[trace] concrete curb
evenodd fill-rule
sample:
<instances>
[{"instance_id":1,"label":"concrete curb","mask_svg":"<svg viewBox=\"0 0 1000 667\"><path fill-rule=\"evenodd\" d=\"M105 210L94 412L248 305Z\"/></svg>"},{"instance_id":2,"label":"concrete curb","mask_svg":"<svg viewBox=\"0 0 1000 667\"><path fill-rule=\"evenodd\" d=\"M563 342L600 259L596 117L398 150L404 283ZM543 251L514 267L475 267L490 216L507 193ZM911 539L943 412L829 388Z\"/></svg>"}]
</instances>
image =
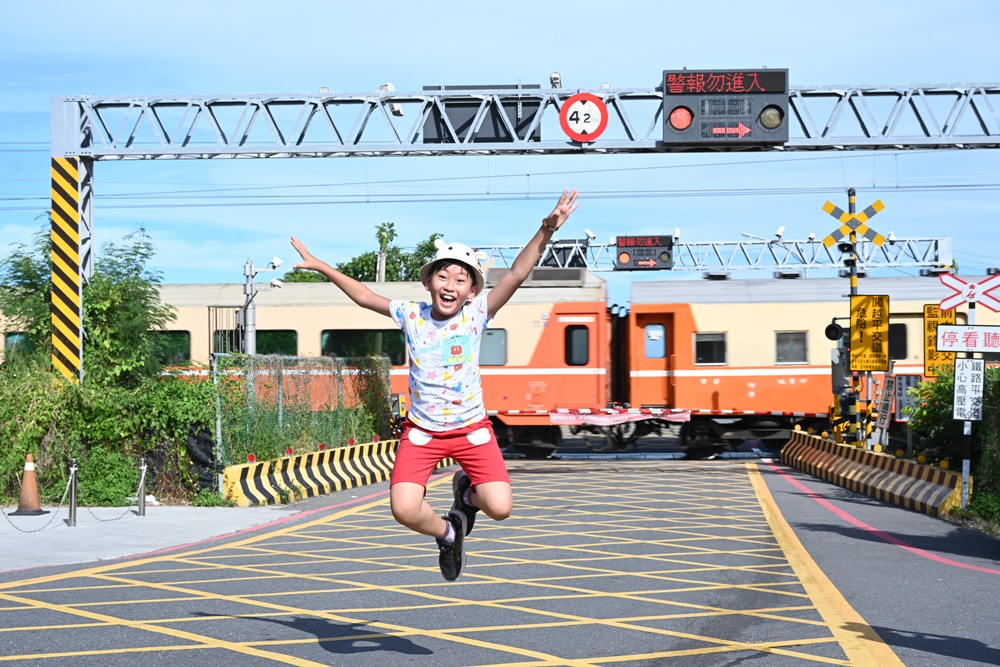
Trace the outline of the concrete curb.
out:
<instances>
[{"instance_id":1,"label":"concrete curb","mask_svg":"<svg viewBox=\"0 0 1000 667\"><path fill-rule=\"evenodd\" d=\"M961 505L961 475L939 468L919 464L884 454L868 451L854 446L838 444L817 436L812 436L797 430L782 449L780 460L784 464L838 485L874 498L931 515L945 514Z\"/></svg>"},{"instance_id":2,"label":"concrete curb","mask_svg":"<svg viewBox=\"0 0 1000 667\"><path fill-rule=\"evenodd\" d=\"M239 506L278 504L380 482L388 480L395 460L399 440L389 440L336 448L278 459L225 467L223 474L223 490L225 498ZM444 459L436 468L448 467L454 463L451 459Z\"/></svg>"}]
</instances>

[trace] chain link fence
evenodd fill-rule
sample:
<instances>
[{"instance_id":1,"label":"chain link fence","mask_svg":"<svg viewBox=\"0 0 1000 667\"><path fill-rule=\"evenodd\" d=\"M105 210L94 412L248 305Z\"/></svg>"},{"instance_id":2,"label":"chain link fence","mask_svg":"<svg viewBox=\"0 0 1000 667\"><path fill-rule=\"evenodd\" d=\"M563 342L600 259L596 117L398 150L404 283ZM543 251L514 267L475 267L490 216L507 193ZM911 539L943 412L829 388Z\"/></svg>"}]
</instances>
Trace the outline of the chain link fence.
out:
<instances>
[{"instance_id":1,"label":"chain link fence","mask_svg":"<svg viewBox=\"0 0 1000 667\"><path fill-rule=\"evenodd\" d=\"M390 434L390 360L384 357L356 358L319 357L297 357L277 355L214 354L211 360L212 378L218 389L217 396L215 437L218 466L245 463L250 454L261 460L285 456L290 448L295 455L315 451L320 443L333 447L345 445L349 439L368 441L375 435L385 438Z\"/></svg>"}]
</instances>

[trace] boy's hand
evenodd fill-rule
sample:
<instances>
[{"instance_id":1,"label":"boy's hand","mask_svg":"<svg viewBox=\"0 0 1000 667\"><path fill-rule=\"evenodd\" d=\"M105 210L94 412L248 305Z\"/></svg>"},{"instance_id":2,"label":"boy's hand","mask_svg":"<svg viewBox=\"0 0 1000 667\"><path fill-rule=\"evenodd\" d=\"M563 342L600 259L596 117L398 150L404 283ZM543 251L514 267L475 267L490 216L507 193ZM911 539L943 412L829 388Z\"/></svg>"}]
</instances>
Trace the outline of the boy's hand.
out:
<instances>
[{"instance_id":1,"label":"boy's hand","mask_svg":"<svg viewBox=\"0 0 1000 667\"><path fill-rule=\"evenodd\" d=\"M575 189L571 191L564 190L557 204L550 215L545 218L544 222L547 227L553 231L560 228L578 206L577 200L578 194Z\"/></svg>"},{"instance_id":2,"label":"boy's hand","mask_svg":"<svg viewBox=\"0 0 1000 667\"><path fill-rule=\"evenodd\" d=\"M292 269L317 270L321 262L312 256L303 242L293 236L291 239L291 244L301 257L302 261L294 265Z\"/></svg>"}]
</instances>

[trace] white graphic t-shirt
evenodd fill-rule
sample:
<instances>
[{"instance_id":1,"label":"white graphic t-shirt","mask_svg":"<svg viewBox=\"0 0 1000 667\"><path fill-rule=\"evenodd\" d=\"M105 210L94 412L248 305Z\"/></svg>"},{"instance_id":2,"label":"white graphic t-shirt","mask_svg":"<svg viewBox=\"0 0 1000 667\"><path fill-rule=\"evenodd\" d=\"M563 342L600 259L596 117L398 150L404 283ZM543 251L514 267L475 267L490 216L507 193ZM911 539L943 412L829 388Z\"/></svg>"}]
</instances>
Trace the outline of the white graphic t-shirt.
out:
<instances>
[{"instance_id":1,"label":"white graphic t-shirt","mask_svg":"<svg viewBox=\"0 0 1000 667\"><path fill-rule=\"evenodd\" d=\"M483 331L487 323L487 301L485 295L480 295L464 305L456 315L445 321L434 320L431 315L432 307L429 303L395 300L390 302L390 316L404 332L409 355L409 384L410 398L409 418L420 427L433 431L444 431L469 425L486 418L480 379L479 358Z\"/></svg>"}]
</instances>

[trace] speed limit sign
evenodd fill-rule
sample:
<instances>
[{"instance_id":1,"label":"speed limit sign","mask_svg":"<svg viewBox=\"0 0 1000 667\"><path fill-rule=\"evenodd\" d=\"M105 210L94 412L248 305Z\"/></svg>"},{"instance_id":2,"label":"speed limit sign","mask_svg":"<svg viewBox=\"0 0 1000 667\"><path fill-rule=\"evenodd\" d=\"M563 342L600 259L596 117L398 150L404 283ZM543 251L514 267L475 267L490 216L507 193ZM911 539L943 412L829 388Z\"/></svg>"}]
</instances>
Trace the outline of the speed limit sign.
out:
<instances>
[{"instance_id":1,"label":"speed limit sign","mask_svg":"<svg viewBox=\"0 0 1000 667\"><path fill-rule=\"evenodd\" d=\"M574 141L582 143L593 142L604 132L608 123L608 109L604 102L598 97L589 93L578 93L565 100L560 111L560 124L567 136Z\"/></svg>"}]
</instances>

